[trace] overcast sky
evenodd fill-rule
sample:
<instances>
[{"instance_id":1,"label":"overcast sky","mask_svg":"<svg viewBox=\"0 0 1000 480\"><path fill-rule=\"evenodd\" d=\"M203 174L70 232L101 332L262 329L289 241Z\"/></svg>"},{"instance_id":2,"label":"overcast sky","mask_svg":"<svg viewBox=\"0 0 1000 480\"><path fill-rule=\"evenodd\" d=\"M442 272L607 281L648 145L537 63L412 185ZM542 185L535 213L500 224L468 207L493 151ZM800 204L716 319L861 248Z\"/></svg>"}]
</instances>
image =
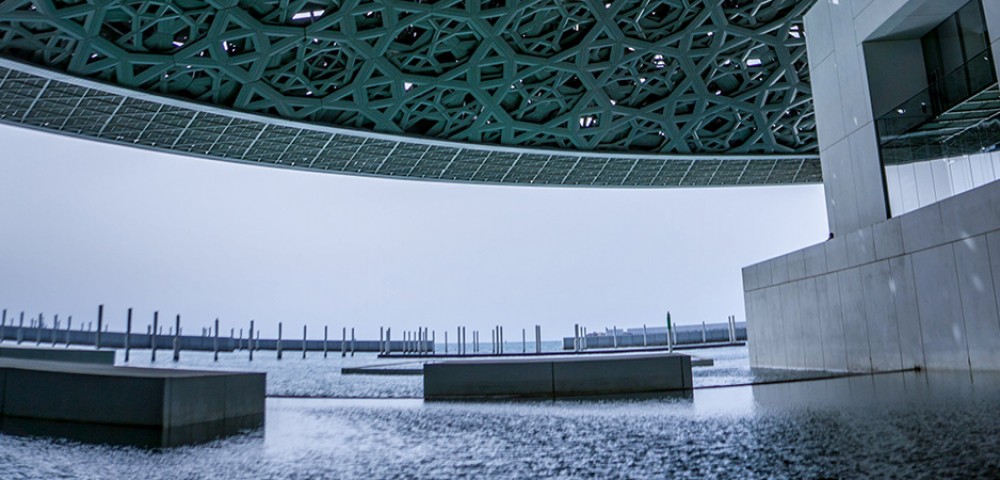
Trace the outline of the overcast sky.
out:
<instances>
[{"instance_id":1,"label":"overcast sky","mask_svg":"<svg viewBox=\"0 0 1000 480\"><path fill-rule=\"evenodd\" d=\"M225 332L257 320L265 337L275 334L278 320L298 336L304 322L321 339L323 327L357 327L359 337L377 338L379 325L397 332L420 325L453 331L457 324L486 331L501 323L509 339L539 323L547 340L570 335L575 322L595 331L609 326L661 325L669 309L676 324L724 321L731 313L744 320L741 267L824 240L828 230L821 186L643 190L491 186L380 179L300 172L159 154L0 125L0 307L14 313L73 315L74 323L96 320L97 305L103 303L112 329L123 329L126 308L135 307L135 331L144 331L155 309L170 317L180 312L185 333L196 333L218 316Z\"/></svg>"}]
</instances>

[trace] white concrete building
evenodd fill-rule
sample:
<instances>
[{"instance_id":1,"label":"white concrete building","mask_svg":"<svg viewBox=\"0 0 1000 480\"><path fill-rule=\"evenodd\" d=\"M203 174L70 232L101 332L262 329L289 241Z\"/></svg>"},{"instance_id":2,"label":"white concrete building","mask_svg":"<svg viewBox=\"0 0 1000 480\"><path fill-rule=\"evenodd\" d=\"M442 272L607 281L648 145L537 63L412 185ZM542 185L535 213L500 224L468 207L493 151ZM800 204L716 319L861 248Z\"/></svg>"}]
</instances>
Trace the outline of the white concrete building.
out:
<instances>
[{"instance_id":1,"label":"white concrete building","mask_svg":"<svg viewBox=\"0 0 1000 480\"><path fill-rule=\"evenodd\" d=\"M743 275L752 364L756 366L862 372L912 368L1000 370L1000 187L999 127L1000 95L997 85L1000 45L1000 0L819 0L804 17L831 236L826 242L744 268Z\"/></svg>"}]
</instances>

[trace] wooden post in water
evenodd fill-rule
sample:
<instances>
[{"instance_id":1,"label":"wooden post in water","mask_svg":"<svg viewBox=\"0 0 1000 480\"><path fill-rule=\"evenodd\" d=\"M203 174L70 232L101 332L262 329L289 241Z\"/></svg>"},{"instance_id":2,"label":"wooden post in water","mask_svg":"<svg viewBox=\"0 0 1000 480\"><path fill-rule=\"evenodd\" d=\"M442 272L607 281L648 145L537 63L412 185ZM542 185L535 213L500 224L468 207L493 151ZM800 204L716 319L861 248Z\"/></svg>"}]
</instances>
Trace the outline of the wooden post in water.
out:
<instances>
[{"instance_id":1,"label":"wooden post in water","mask_svg":"<svg viewBox=\"0 0 1000 480\"><path fill-rule=\"evenodd\" d=\"M618 347L618 342L617 327L613 325L613 348L617 349Z\"/></svg>"},{"instance_id":2,"label":"wooden post in water","mask_svg":"<svg viewBox=\"0 0 1000 480\"><path fill-rule=\"evenodd\" d=\"M666 317L667 319L667 343L669 352L673 352L673 342L671 337L672 329L671 318L669 310Z\"/></svg>"},{"instance_id":3,"label":"wooden post in water","mask_svg":"<svg viewBox=\"0 0 1000 480\"><path fill-rule=\"evenodd\" d=\"M444 351L445 355L447 355L449 350L448 347L448 333L446 329L444 332Z\"/></svg>"},{"instance_id":4,"label":"wooden post in water","mask_svg":"<svg viewBox=\"0 0 1000 480\"><path fill-rule=\"evenodd\" d=\"M536 353L541 353L541 329L540 325L536 325L535 328L535 337L536 349Z\"/></svg>"},{"instance_id":5,"label":"wooden post in water","mask_svg":"<svg viewBox=\"0 0 1000 480\"><path fill-rule=\"evenodd\" d=\"M647 327L644 323L643 328L643 346L646 347L648 346Z\"/></svg>"},{"instance_id":6,"label":"wooden post in water","mask_svg":"<svg viewBox=\"0 0 1000 480\"><path fill-rule=\"evenodd\" d=\"M173 345L173 361L178 362L180 358L180 315L176 314L175 323Z\"/></svg>"},{"instance_id":7,"label":"wooden post in water","mask_svg":"<svg viewBox=\"0 0 1000 480\"><path fill-rule=\"evenodd\" d=\"M342 337L341 350L342 358L347 356L346 355L346 327L343 327L342 332Z\"/></svg>"},{"instance_id":8,"label":"wooden post in water","mask_svg":"<svg viewBox=\"0 0 1000 480\"><path fill-rule=\"evenodd\" d=\"M280 360L282 359L282 347L281 343L282 337L282 322L279 322L278 327L278 334L276 344L276 351L277 359Z\"/></svg>"},{"instance_id":9,"label":"wooden post in water","mask_svg":"<svg viewBox=\"0 0 1000 480\"><path fill-rule=\"evenodd\" d=\"M248 334L248 341L249 361L252 361L253 359L254 343L253 345L254 320L251 319Z\"/></svg>"},{"instance_id":10,"label":"wooden post in water","mask_svg":"<svg viewBox=\"0 0 1000 480\"><path fill-rule=\"evenodd\" d=\"M243 328L239 328L239 336L237 342L237 349L242 351L243 347Z\"/></svg>"},{"instance_id":11,"label":"wooden post in water","mask_svg":"<svg viewBox=\"0 0 1000 480\"><path fill-rule=\"evenodd\" d=\"M158 311L154 311L153 325L152 329L152 333L150 337L151 357L151 362L155 362L156 360L157 339L158 325Z\"/></svg>"},{"instance_id":12,"label":"wooden post in water","mask_svg":"<svg viewBox=\"0 0 1000 480\"><path fill-rule=\"evenodd\" d=\"M214 324L214 334L213 345L214 361L218 362L219 344L219 320L220 319L216 318Z\"/></svg>"},{"instance_id":13,"label":"wooden post in water","mask_svg":"<svg viewBox=\"0 0 1000 480\"><path fill-rule=\"evenodd\" d=\"M385 352L387 355L391 354L392 349L391 342L391 327L386 328L386 348Z\"/></svg>"},{"instance_id":14,"label":"wooden post in water","mask_svg":"<svg viewBox=\"0 0 1000 480\"><path fill-rule=\"evenodd\" d=\"M302 354L302 358L304 359L306 358L307 346L307 326L303 324L303 333Z\"/></svg>"},{"instance_id":15,"label":"wooden post in water","mask_svg":"<svg viewBox=\"0 0 1000 480\"><path fill-rule=\"evenodd\" d=\"M323 357L327 359L328 349L328 326L325 325L324 328L323 352Z\"/></svg>"},{"instance_id":16,"label":"wooden post in water","mask_svg":"<svg viewBox=\"0 0 1000 480\"><path fill-rule=\"evenodd\" d=\"M703 344L707 343L707 326L705 321L703 321L702 324L702 342Z\"/></svg>"},{"instance_id":17,"label":"wooden post in water","mask_svg":"<svg viewBox=\"0 0 1000 480\"><path fill-rule=\"evenodd\" d=\"M100 349L101 345L101 338L103 323L103 312L104 308L103 304L99 305L98 314L98 328L96 333L95 344L95 349Z\"/></svg>"},{"instance_id":18,"label":"wooden post in water","mask_svg":"<svg viewBox=\"0 0 1000 480\"><path fill-rule=\"evenodd\" d=\"M126 329L125 334L124 345L125 349L124 360L126 363L129 362L130 356L131 341L132 317L132 308L128 308L127 313Z\"/></svg>"},{"instance_id":19,"label":"wooden post in water","mask_svg":"<svg viewBox=\"0 0 1000 480\"><path fill-rule=\"evenodd\" d=\"M67 320L66 335L66 348L69 348L71 341L70 335L71 331L72 320L72 316L69 316Z\"/></svg>"},{"instance_id":20,"label":"wooden post in water","mask_svg":"<svg viewBox=\"0 0 1000 480\"><path fill-rule=\"evenodd\" d=\"M522 328L522 353L526 353L526 329Z\"/></svg>"},{"instance_id":21,"label":"wooden post in water","mask_svg":"<svg viewBox=\"0 0 1000 480\"><path fill-rule=\"evenodd\" d=\"M54 314L53 323L50 329L52 345L50 346L55 347L56 345L56 335L58 327L58 314Z\"/></svg>"},{"instance_id":22,"label":"wooden post in water","mask_svg":"<svg viewBox=\"0 0 1000 480\"><path fill-rule=\"evenodd\" d=\"M355 351L355 331L354 327L352 327L351 332L351 355L353 358Z\"/></svg>"},{"instance_id":23,"label":"wooden post in water","mask_svg":"<svg viewBox=\"0 0 1000 480\"><path fill-rule=\"evenodd\" d=\"M3 308L2 315L2 321L0 321L0 343L2 343L4 339L6 322L7 310Z\"/></svg>"}]
</instances>

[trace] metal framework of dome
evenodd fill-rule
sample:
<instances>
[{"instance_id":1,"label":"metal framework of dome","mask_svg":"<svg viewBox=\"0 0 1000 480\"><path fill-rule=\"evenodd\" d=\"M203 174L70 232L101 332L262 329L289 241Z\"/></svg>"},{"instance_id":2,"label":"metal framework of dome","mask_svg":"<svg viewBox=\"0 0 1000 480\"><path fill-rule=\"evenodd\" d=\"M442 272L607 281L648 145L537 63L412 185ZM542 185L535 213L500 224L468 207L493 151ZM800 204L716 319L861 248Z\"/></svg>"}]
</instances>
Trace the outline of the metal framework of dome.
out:
<instances>
[{"instance_id":1,"label":"metal framework of dome","mask_svg":"<svg viewBox=\"0 0 1000 480\"><path fill-rule=\"evenodd\" d=\"M645 187L814 183L821 179L801 17L813 0L525 0L165 1L0 0L0 121L111 142L210 158L340 173L495 183Z\"/></svg>"}]
</instances>

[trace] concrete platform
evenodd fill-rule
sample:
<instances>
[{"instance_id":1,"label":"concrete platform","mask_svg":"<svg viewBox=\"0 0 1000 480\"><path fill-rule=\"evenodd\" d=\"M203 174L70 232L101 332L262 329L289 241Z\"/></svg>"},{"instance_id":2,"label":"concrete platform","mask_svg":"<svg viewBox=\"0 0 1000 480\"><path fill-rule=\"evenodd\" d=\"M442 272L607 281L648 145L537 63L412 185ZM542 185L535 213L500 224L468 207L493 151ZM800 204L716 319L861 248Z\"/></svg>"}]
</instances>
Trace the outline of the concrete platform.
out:
<instances>
[{"instance_id":1,"label":"concrete platform","mask_svg":"<svg viewBox=\"0 0 1000 480\"><path fill-rule=\"evenodd\" d=\"M691 390L693 387L691 357L683 354L659 352L655 353L643 353L509 359L491 359L457 360L425 364L424 369L424 399L490 398L499 397L548 397L610 395Z\"/></svg>"},{"instance_id":2,"label":"concrete platform","mask_svg":"<svg viewBox=\"0 0 1000 480\"><path fill-rule=\"evenodd\" d=\"M56 436L90 442L158 447L198 443L263 426L265 406L265 374L209 371L137 368L0 358L0 431L11 434Z\"/></svg>"},{"instance_id":3,"label":"concrete platform","mask_svg":"<svg viewBox=\"0 0 1000 480\"><path fill-rule=\"evenodd\" d=\"M92 364L113 365L115 360L115 350L94 350L68 349L61 347L54 348L21 346L2 346L0 350L0 358L66 362Z\"/></svg>"}]
</instances>

